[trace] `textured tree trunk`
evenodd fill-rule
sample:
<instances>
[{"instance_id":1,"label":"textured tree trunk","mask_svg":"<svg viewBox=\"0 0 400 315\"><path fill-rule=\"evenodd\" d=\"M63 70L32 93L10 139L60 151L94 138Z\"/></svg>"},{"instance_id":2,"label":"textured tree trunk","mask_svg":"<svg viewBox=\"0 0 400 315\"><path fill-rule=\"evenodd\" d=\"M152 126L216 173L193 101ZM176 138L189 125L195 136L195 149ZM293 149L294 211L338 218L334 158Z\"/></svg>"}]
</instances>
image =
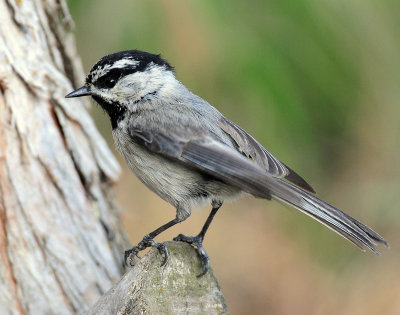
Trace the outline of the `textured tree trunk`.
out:
<instances>
[{"instance_id":1,"label":"textured tree trunk","mask_svg":"<svg viewBox=\"0 0 400 315\"><path fill-rule=\"evenodd\" d=\"M0 0L0 314L68 314L86 312L121 276L123 250L128 246L121 231L112 184L118 177L119 166L96 129L84 106L82 99L65 100L64 95L80 85L84 77L71 30L72 22L64 0Z\"/></svg>"}]
</instances>

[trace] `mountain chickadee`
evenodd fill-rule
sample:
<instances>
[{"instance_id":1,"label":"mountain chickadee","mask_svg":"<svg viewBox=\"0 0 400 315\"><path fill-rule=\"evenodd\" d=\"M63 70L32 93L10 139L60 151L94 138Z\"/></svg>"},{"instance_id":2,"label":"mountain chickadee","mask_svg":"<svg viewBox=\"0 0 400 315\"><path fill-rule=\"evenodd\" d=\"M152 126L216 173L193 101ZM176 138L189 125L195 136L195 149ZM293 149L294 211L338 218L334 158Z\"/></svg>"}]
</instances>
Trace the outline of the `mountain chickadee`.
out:
<instances>
[{"instance_id":1,"label":"mountain chickadee","mask_svg":"<svg viewBox=\"0 0 400 315\"><path fill-rule=\"evenodd\" d=\"M336 208L313 195L314 190L303 178L277 159L250 135L237 125L226 118L216 109L201 98L193 94L180 82L176 79L171 65L160 56L137 50L129 50L108 55L100 59L89 72L84 86L66 95L67 98L78 97L90 95L105 111L110 117L113 137L117 148L135 174L147 187L176 208L177 213L175 218L152 232L146 235L138 245L125 252L125 260L132 264L134 255L150 246L156 246L164 256L162 266L168 260L168 250L166 244L153 241L157 235L174 225L185 220L190 216L192 209L208 204L212 204L212 210L201 231L197 236L190 237L180 234L173 240L186 242L196 247L204 267L202 276L209 270L209 259L202 245L205 234L213 218L225 200L235 198L245 193L270 200L275 199L294 207L327 226L360 248L366 247L377 254L376 243L388 244L381 236L363 224Z\"/></svg>"}]
</instances>

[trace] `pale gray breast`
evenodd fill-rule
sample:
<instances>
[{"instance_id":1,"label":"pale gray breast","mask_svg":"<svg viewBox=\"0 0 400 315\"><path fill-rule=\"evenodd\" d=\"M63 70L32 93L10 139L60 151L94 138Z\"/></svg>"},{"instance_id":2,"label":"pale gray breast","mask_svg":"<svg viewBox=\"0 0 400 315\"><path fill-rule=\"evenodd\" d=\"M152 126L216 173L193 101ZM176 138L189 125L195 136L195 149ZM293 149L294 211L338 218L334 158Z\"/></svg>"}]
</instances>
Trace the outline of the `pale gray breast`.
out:
<instances>
[{"instance_id":1,"label":"pale gray breast","mask_svg":"<svg viewBox=\"0 0 400 315\"><path fill-rule=\"evenodd\" d=\"M162 198L176 207L182 202L188 199L191 195L195 195L198 188L204 182L204 178L198 173L193 170L171 161L164 157L150 152L146 149L132 141L129 136L124 130L118 128L113 131L114 139L118 150L126 161L130 168L141 181L151 190Z\"/></svg>"}]
</instances>

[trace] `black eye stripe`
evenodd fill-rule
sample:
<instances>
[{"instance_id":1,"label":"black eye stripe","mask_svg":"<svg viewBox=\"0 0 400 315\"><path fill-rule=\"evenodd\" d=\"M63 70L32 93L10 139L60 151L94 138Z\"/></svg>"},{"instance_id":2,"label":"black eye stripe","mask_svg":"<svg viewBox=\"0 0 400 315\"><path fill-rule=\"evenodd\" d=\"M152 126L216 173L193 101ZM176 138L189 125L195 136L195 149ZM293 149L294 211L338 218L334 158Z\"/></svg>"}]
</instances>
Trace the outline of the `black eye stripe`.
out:
<instances>
[{"instance_id":1,"label":"black eye stripe","mask_svg":"<svg viewBox=\"0 0 400 315\"><path fill-rule=\"evenodd\" d=\"M115 71L116 69L110 71L102 77L98 78L94 84L95 85L100 88L107 88L108 86L107 82L111 80L111 79L117 81L119 81L118 80L120 76L120 72Z\"/></svg>"},{"instance_id":2,"label":"black eye stripe","mask_svg":"<svg viewBox=\"0 0 400 315\"><path fill-rule=\"evenodd\" d=\"M133 73L137 71L135 68L127 68L119 69L121 68L117 68L111 70L101 77L94 82L94 86L95 85L100 88L106 88L110 87L108 85L111 80L113 80L116 82L122 77L129 74Z\"/></svg>"}]
</instances>

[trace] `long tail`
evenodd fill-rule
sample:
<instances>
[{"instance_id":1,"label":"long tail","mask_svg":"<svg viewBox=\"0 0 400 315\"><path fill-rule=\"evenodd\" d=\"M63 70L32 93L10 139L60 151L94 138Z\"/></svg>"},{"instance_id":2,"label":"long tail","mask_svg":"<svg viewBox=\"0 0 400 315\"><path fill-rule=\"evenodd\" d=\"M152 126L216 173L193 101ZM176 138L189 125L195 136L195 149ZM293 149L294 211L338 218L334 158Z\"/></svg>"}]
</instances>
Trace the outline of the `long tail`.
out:
<instances>
[{"instance_id":1,"label":"long tail","mask_svg":"<svg viewBox=\"0 0 400 315\"><path fill-rule=\"evenodd\" d=\"M368 227L340 210L318 198L296 187L281 180L278 180L277 184L271 191L271 196L276 199L292 206L325 225L363 250L367 247L376 254L381 254L376 248L378 243L384 244L388 248L388 243L378 234Z\"/></svg>"}]
</instances>

